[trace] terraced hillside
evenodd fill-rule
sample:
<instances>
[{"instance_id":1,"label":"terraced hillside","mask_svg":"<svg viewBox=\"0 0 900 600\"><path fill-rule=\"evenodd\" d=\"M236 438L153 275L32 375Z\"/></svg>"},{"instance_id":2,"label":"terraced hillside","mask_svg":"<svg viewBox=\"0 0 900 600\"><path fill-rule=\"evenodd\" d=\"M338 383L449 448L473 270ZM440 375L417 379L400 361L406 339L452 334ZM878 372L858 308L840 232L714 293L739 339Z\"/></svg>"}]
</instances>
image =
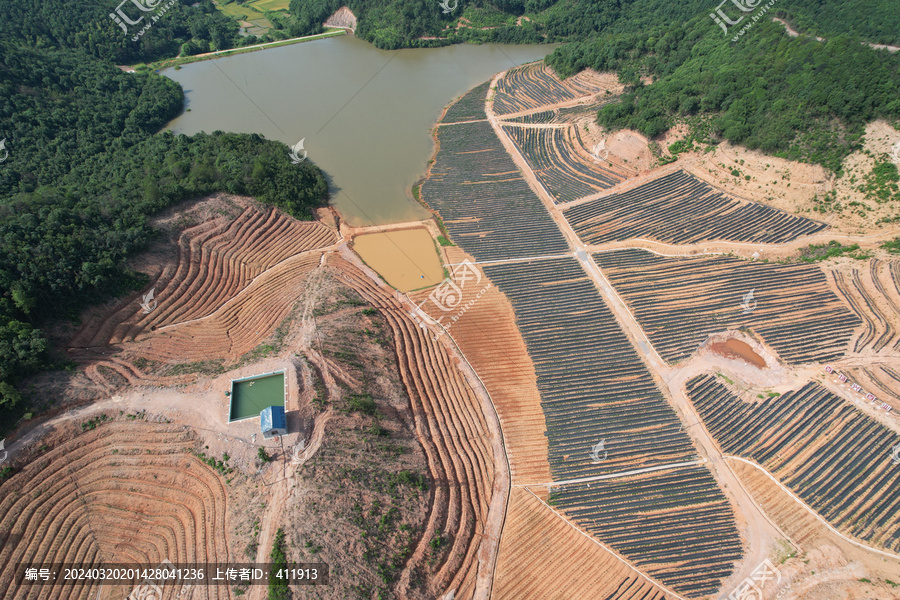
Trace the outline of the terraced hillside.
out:
<instances>
[{"instance_id":1,"label":"terraced hillside","mask_svg":"<svg viewBox=\"0 0 900 600\"><path fill-rule=\"evenodd\" d=\"M335 232L318 222L300 222L273 208L264 209L246 203L236 218L221 217L204 221L183 231L177 242L177 260L165 265L161 272L141 294L153 289L156 306L150 314L145 314L137 297L129 297L115 310L108 313L101 319L87 321L69 344L73 347L88 347L132 341L144 333L168 326L210 316L226 302L247 288L254 280L281 263L299 254L333 244L337 239Z\"/></svg>"},{"instance_id":2,"label":"terraced hillside","mask_svg":"<svg viewBox=\"0 0 900 600\"><path fill-rule=\"evenodd\" d=\"M549 191L556 202L565 202L593 194L613 186L625 180L628 174L613 164L594 158L583 146L578 127L572 125L567 127L541 127L505 126L504 130L517 145L534 173Z\"/></svg>"},{"instance_id":3,"label":"terraced hillside","mask_svg":"<svg viewBox=\"0 0 900 600\"><path fill-rule=\"evenodd\" d=\"M563 81L558 78L554 72L541 61L511 69L498 81L493 101L493 109L496 115L507 115L567 101L597 93L605 87L598 79L597 74L586 70Z\"/></svg>"},{"instance_id":4,"label":"terraced hillside","mask_svg":"<svg viewBox=\"0 0 900 600\"><path fill-rule=\"evenodd\" d=\"M95 561L156 565L167 559L174 563L225 562L239 559L228 546L227 491L219 475L193 454L197 443L186 427L138 420L116 419L62 442L0 485L0 530L9 536L0 549L0 586L6 599L33 597L13 579L14 569L19 562L62 562L91 564ZM86 581L75 586L51 588L62 597L96 598L101 587ZM228 589L212 585L193 592L212 599L231 597Z\"/></svg>"},{"instance_id":5,"label":"terraced hillside","mask_svg":"<svg viewBox=\"0 0 900 600\"><path fill-rule=\"evenodd\" d=\"M562 234L509 155L487 121L440 126L436 132L439 149L427 180L421 185L421 197L429 206L438 211L453 240L478 260L517 258L566 252L568 246Z\"/></svg>"},{"instance_id":6,"label":"terraced hillside","mask_svg":"<svg viewBox=\"0 0 900 600\"><path fill-rule=\"evenodd\" d=\"M514 313L508 299L495 287L486 288L489 284L485 278L477 285L466 285L461 290L459 305L471 307L452 324L451 334L489 393L503 428L503 439L510 465L511 477L514 484L550 481L551 477L547 456L548 452L545 421L535 371L520 332L516 326ZM447 314L428 299L429 290L409 294L410 298L433 318L448 321ZM447 247L446 251L449 263L460 263L468 257L457 247Z\"/></svg>"},{"instance_id":7,"label":"terraced hillside","mask_svg":"<svg viewBox=\"0 0 900 600\"><path fill-rule=\"evenodd\" d=\"M457 599L472 598L479 564L478 557L480 543L484 537L494 482L494 455L480 402L441 344L435 341L414 323L391 294L383 290L353 265L336 256L328 260L337 270L339 277L356 290L384 316L392 331L401 377L410 399L417 435L424 448L434 486L433 503L427 530L413 554L413 561L429 555L429 545L436 536L447 541L446 552L440 553L441 561L431 565L435 575L429 579L433 598L453 590Z\"/></svg>"},{"instance_id":8,"label":"terraced hillside","mask_svg":"<svg viewBox=\"0 0 900 600\"><path fill-rule=\"evenodd\" d=\"M586 118L592 121L596 119L597 112L605 105L618 100L619 96L611 94L599 101L583 104L528 113L517 117L503 118L503 124L570 124Z\"/></svg>"},{"instance_id":9,"label":"terraced hillside","mask_svg":"<svg viewBox=\"0 0 900 600\"><path fill-rule=\"evenodd\" d=\"M741 242L778 243L787 242L825 229L827 225L760 204L739 200L725 195L689 174L679 170L627 191L613 194L564 208L564 214L581 240L592 245L635 238L650 239L673 244L682 244L716 240Z\"/></svg>"},{"instance_id":10,"label":"terraced hillside","mask_svg":"<svg viewBox=\"0 0 900 600\"><path fill-rule=\"evenodd\" d=\"M830 273L839 292L862 323L862 327L855 337L852 346L854 353L868 350L879 351L900 349L900 261L886 261L872 258L867 268L853 268L846 272L835 270Z\"/></svg>"},{"instance_id":11,"label":"terraced hillside","mask_svg":"<svg viewBox=\"0 0 900 600\"><path fill-rule=\"evenodd\" d=\"M551 490L550 503L561 507L567 516L584 525L588 530L639 566L643 570L686 597L697 598L714 595L732 572L734 563L742 557L743 552L731 507L710 473L703 465L588 483L570 484Z\"/></svg>"},{"instance_id":12,"label":"terraced hillside","mask_svg":"<svg viewBox=\"0 0 900 600\"><path fill-rule=\"evenodd\" d=\"M555 481L594 476L696 459L696 451L685 433L680 430L681 422L656 386L649 372L592 283L575 259L564 258L523 263L484 266L484 271L512 303L519 327L534 365L546 422L551 472ZM607 455L604 460L594 461L591 449L603 439Z\"/></svg>"},{"instance_id":13,"label":"terraced hillside","mask_svg":"<svg viewBox=\"0 0 900 600\"><path fill-rule=\"evenodd\" d=\"M842 356L860 321L830 289L824 273L817 266L802 264L777 264L756 262L729 257L672 258L637 249L625 249L611 252L595 253L594 260L625 301L661 356L671 363L690 355L710 334L730 329L751 328L778 352L782 359L792 364L830 361ZM748 304L749 312L742 305L747 294L752 291L755 295Z\"/></svg>"},{"instance_id":14,"label":"terraced hillside","mask_svg":"<svg viewBox=\"0 0 900 600\"><path fill-rule=\"evenodd\" d=\"M577 530L531 492L522 488L514 488L511 493L506 525L501 543L492 597L500 600L567 600L573 598L593 598L603 600L663 600L670 596L639 573Z\"/></svg>"},{"instance_id":15,"label":"terraced hillside","mask_svg":"<svg viewBox=\"0 0 900 600\"><path fill-rule=\"evenodd\" d=\"M799 389L780 396L749 402L735 395L728 387L713 376L705 375L688 381L689 394L706 426L726 453L752 460L765 468L838 529L876 546L895 551L900 550L900 522L895 518L900 504L900 470L892 461L891 453L899 435L818 384L810 383Z\"/></svg>"}]
</instances>

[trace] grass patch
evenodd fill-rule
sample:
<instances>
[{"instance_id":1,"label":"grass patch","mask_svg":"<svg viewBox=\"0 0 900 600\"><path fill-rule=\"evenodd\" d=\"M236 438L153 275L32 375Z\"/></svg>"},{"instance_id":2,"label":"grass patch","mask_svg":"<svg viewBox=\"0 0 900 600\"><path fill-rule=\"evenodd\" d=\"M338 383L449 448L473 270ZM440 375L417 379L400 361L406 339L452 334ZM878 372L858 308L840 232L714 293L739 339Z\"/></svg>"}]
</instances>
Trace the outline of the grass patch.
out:
<instances>
[{"instance_id":1,"label":"grass patch","mask_svg":"<svg viewBox=\"0 0 900 600\"><path fill-rule=\"evenodd\" d=\"M440 246L456 246L452 242L443 235L439 235L437 238L437 241Z\"/></svg>"},{"instance_id":2,"label":"grass patch","mask_svg":"<svg viewBox=\"0 0 900 600\"><path fill-rule=\"evenodd\" d=\"M881 245L881 249L885 250L893 254L900 254L900 237L898 237L893 240L886 242Z\"/></svg>"},{"instance_id":3,"label":"grass patch","mask_svg":"<svg viewBox=\"0 0 900 600\"><path fill-rule=\"evenodd\" d=\"M867 252L861 251L858 244L844 245L834 240L824 244L817 245L813 244L801 249L798 261L808 263L820 262L826 260L843 256L859 260L866 260L871 257L871 253Z\"/></svg>"},{"instance_id":4,"label":"grass patch","mask_svg":"<svg viewBox=\"0 0 900 600\"><path fill-rule=\"evenodd\" d=\"M288 579L278 576L279 571L288 567L287 557L285 551L285 535L283 529L279 528L277 531L270 554L271 568L270 575L268 581L268 600L290 600L291 594Z\"/></svg>"},{"instance_id":5,"label":"grass patch","mask_svg":"<svg viewBox=\"0 0 900 600\"><path fill-rule=\"evenodd\" d=\"M367 394L351 394L348 399L348 412L356 412L372 416L377 415L377 406L374 400Z\"/></svg>"}]
</instances>

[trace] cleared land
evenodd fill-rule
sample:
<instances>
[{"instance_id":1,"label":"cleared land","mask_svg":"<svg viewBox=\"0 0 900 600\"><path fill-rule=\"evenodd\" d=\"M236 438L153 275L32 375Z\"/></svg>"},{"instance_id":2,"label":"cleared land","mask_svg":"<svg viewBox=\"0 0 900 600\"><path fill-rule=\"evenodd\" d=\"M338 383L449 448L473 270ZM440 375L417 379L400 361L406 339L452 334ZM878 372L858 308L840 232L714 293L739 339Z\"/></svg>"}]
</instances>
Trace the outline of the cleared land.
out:
<instances>
[{"instance_id":1,"label":"cleared land","mask_svg":"<svg viewBox=\"0 0 900 600\"><path fill-rule=\"evenodd\" d=\"M679 244L718 240L741 242L782 243L823 230L827 225L760 204L740 200L727 196L683 171L677 171L621 193L614 193L563 209L564 214L582 240L591 245L634 238L649 239Z\"/></svg>"},{"instance_id":2,"label":"cleared land","mask_svg":"<svg viewBox=\"0 0 900 600\"><path fill-rule=\"evenodd\" d=\"M89 347L137 340L141 334L175 324L208 317L221 308L225 302L246 289L255 279L296 255L330 245L337 241L336 232L318 222L300 222L275 209L262 209L242 199L232 198L232 211L240 211L235 218L228 214L205 220L183 231L177 238L177 261L166 263L141 294L153 290L157 306L148 314L144 314L137 295L125 298L116 311L87 319L70 343L71 347Z\"/></svg>"},{"instance_id":3,"label":"cleared land","mask_svg":"<svg viewBox=\"0 0 900 600\"><path fill-rule=\"evenodd\" d=\"M478 557L494 486L494 457L488 434L488 428L478 399L450 358L445 349L415 324L393 296L377 285L356 267L341 258L335 257L328 262L338 270L338 276L381 312L391 329L402 380L408 394L418 437L425 451L434 486L433 503L426 531L413 552L413 559L428 556L431 542L437 537L444 539L449 551L442 553L429 582L429 590L435 597L454 590L455 598L467 599L473 597L479 566ZM408 581L414 574L406 570L403 580Z\"/></svg>"},{"instance_id":4,"label":"cleared land","mask_svg":"<svg viewBox=\"0 0 900 600\"><path fill-rule=\"evenodd\" d=\"M494 285L481 295L486 283L462 287L459 307L470 306L453 324L449 331L489 393L500 420L513 483L547 482L551 480L545 422L535 369L515 321L515 316L508 299ZM428 299L429 290L410 294L411 299L434 319L447 319L447 314ZM469 257L457 247L445 248L449 262L458 263ZM457 316L459 309L449 315Z\"/></svg>"},{"instance_id":5,"label":"cleared land","mask_svg":"<svg viewBox=\"0 0 900 600\"><path fill-rule=\"evenodd\" d=\"M700 376L688 382L689 393L705 424L726 453L752 460L773 474L836 528L864 541L895 552L900 548L900 526L895 517L900 504L900 472L891 461L891 451L897 440L897 433L856 409L847 402L817 384L811 383L796 391L759 401L747 402L736 395L723 383L712 376Z\"/></svg>"},{"instance_id":6,"label":"cleared land","mask_svg":"<svg viewBox=\"0 0 900 600\"><path fill-rule=\"evenodd\" d=\"M671 363L688 356L711 334L730 329L750 328L776 350L784 361L793 364L834 360L843 355L859 321L831 290L821 269L814 265L764 263L728 257L671 258L636 249L595 253L594 259L626 302L662 357ZM743 306L746 296L752 289L755 294L747 305L749 312Z\"/></svg>"},{"instance_id":7,"label":"cleared land","mask_svg":"<svg viewBox=\"0 0 900 600\"><path fill-rule=\"evenodd\" d=\"M104 422L53 447L0 485L0 529L7 537L0 551L0 584L6 598L36 597L15 581L13 574L18 562L61 562L89 564L102 561L158 566L166 558L174 563L223 562L240 559L228 546L226 502L228 494L222 478L195 455L199 447L195 437L186 427L119 416L112 422ZM102 587L86 580L73 587L51 587L52 597L96 598ZM229 590L210 584L202 589L203 598L230 598ZM131 590L121 589L123 597Z\"/></svg>"}]
</instances>

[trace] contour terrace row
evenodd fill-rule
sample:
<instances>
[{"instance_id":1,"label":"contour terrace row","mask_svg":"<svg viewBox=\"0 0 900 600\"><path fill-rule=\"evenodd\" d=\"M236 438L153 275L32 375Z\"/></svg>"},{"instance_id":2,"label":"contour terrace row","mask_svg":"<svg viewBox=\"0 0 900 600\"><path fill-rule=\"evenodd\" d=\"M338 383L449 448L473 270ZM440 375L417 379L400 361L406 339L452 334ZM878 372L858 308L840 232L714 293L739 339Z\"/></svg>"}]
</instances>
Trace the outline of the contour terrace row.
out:
<instances>
[{"instance_id":1,"label":"contour terrace row","mask_svg":"<svg viewBox=\"0 0 900 600\"><path fill-rule=\"evenodd\" d=\"M783 243L826 229L826 225L767 206L730 197L683 171L679 170L627 191L613 194L564 208L564 214L581 240L587 244L593 245L636 238L649 239L672 244L686 244L717 240L760 243Z\"/></svg>"}]
</instances>

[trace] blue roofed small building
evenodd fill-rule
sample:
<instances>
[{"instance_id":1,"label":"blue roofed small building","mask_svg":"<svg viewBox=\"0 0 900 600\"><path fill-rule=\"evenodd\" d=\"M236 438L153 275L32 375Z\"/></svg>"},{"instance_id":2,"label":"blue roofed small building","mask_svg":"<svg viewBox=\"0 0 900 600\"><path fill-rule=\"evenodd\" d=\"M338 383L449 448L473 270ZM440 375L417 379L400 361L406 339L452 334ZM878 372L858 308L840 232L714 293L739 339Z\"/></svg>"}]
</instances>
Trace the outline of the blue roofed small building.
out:
<instances>
[{"instance_id":1,"label":"blue roofed small building","mask_svg":"<svg viewBox=\"0 0 900 600\"><path fill-rule=\"evenodd\" d=\"M261 421L261 428L263 437L267 439L287 434L285 411L283 406L269 406L261 411L260 415Z\"/></svg>"}]
</instances>

